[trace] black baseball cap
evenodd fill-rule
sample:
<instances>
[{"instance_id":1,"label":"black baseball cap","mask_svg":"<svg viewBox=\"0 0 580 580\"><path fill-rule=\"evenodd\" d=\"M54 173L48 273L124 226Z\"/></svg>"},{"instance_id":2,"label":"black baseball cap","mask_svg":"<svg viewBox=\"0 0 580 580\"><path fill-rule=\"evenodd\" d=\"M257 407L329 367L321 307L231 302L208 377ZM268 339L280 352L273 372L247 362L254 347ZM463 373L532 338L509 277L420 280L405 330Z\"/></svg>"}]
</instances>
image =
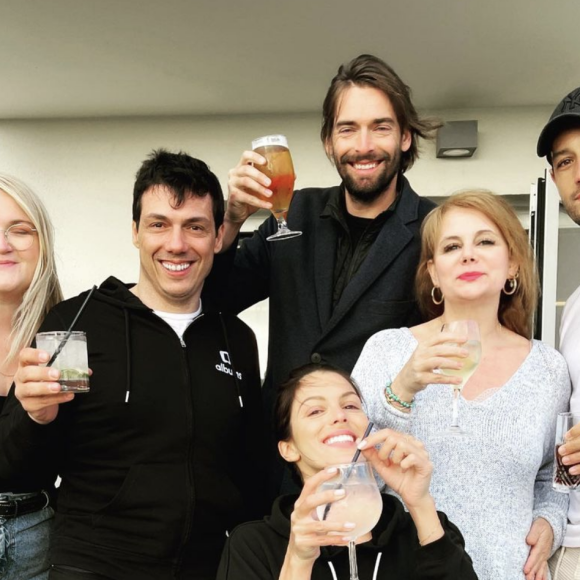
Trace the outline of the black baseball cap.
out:
<instances>
[{"instance_id":1,"label":"black baseball cap","mask_svg":"<svg viewBox=\"0 0 580 580\"><path fill-rule=\"evenodd\" d=\"M553 141L560 133L568 128L573 124L578 124L580 127L580 87L570 92L557 106L553 112L548 122L543 129L539 137L537 145L537 155L541 158L550 154Z\"/></svg>"}]
</instances>

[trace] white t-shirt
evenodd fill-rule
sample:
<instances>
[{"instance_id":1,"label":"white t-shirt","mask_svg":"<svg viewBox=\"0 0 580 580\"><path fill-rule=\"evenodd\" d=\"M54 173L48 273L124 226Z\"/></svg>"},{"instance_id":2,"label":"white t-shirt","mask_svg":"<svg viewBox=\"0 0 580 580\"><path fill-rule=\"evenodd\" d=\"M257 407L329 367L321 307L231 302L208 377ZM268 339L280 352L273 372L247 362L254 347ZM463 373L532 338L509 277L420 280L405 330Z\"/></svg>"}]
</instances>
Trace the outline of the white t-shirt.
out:
<instances>
[{"instance_id":1,"label":"white t-shirt","mask_svg":"<svg viewBox=\"0 0 580 580\"><path fill-rule=\"evenodd\" d=\"M568 366L572 384L572 393L570 403L570 411L575 414L580 414L580 286L567 301L563 313L560 330L560 350L564 357ZM580 492L571 492L568 516L568 523L563 543L564 547L576 548L580 547Z\"/></svg>"},{"instance_id":2,"label":"white t-shirt","mask_svg":"<svg viewBox=\"0 0 580 580\"><path fill-rule=\"evenodd\" d=\"M181 340L185 331L192 322L196 318L201 314L202 309L201 300L200 301L199 307L194 313L170 313L154 310L154 313L164 320L168 324L172 327Z\"/></svg>"}]
</instances>

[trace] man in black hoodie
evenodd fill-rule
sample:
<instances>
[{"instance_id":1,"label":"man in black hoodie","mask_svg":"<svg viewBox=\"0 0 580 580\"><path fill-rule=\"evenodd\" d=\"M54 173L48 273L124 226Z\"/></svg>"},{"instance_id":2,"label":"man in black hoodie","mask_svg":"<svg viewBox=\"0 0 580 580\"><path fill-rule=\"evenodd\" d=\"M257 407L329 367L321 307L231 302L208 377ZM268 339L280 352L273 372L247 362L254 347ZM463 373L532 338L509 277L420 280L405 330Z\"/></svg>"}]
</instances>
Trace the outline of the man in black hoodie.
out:
<instances>
[{"instance_id":1,"label":"man in black hoodie","mask_svg":"<svg viewBox=\"0 0 580 580\"><path fill-rule=\"evenodd\" d=\"M203 311L199 294L223 241L223 195L218 181L206 164L183 153L173 154L159 149L146 160L136 176L133 205L133 241L140 254L140 273L137 285L126 285L111 277L94 293L75 328L87 334L91 380L88 395L62 392L57 370L39 366L48 360L48 354L32 348L23 350L10 402L5 405L0 422L1 445L0 481L49 486L57 474L62 477L51 554L51 580L213 579L228 530L241 521L262 516L264 465L259 373L255 338L251 330L235 316ZM68 329L87 293L55 306L42 324L41 331Z\"/></svg>"}]
</instances>

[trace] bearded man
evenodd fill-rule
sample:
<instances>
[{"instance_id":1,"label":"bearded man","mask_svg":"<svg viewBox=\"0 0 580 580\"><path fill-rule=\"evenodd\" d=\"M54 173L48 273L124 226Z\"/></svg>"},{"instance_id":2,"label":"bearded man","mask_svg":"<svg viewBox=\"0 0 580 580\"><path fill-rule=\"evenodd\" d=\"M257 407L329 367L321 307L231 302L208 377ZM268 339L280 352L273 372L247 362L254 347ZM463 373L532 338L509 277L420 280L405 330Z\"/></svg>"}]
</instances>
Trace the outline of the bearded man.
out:
<instances>
[{"instance_id":1,"label":"bearded man","mask_svg":"<svg viewBox=\"0 0 580 580\"><path fill-rule=\"evenodd\" d=\"M274 217L268 218L253 235L238 247L237 237L243 222L259 208L270 209L270 180L258 168L267 161L254 151L245 151L238 164L229 174L229 197L224 223L224 254L218 257L204 294L218 301L221 308L237 313L269 297L269 341L268 364L263 392L267 413L271 408L277 386L286 380L290 370L309 362L327 362L351 371L367 339L378 330L414 325L421 320L414 294L414 279L420 251L420 225L434 205L414 192L403 174L418 158L418 138L428 138L440 124L430 119L421 119L411 101L410 90L387 63L374 56L362 55L339 68L324 99L321 138L327 155L336 167L342 183L330 188L308 188L295 191L287 218L290 229L304 232L301 236L271 243L265 239L278 230Z\"/></svg>"}]
</instances>

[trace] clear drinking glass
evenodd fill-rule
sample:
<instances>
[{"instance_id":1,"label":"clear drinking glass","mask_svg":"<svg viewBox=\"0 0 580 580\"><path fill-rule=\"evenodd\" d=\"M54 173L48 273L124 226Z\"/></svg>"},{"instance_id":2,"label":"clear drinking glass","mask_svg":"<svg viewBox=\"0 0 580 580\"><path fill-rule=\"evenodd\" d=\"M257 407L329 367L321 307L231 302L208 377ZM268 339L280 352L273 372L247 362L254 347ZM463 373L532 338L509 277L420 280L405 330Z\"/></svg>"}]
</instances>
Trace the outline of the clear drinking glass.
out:
<instances>
[{"instance_id":1,"label":"clear drinking glass","mask_svg":"<svg viewBox=\"0 0 580 580\"><path fill-rule=\"evenodd\" d=\"M570 491L577 491L580 484L580 475L573 475L569 473L570 466L562 464L562 458L558 453L558 447L564 443L564 435L575 425L580 421L580 416L567 412L557 414L557 420L555 442L555 455L553 475L553 490L563 493L570 493Z\"/></svg>"},{"instance_id":2,"label":"clear drinking glass","mask_svg":"<svg viewBox=\"0 0 580 580\"><path fill-rule=\"evenodd\" d=\"M63 392L85 393L89 391L89 372L86 333L81 331L73 331L55 360L52 366L60 371L59 383ZM36 347L49 353L51 357L68 334L66 331L42 332L36 335Z\"/></svg>"},{"instance_id":3,"label":"clear drinking glass","mask_svg":"<svg viewBox=\"0 0 580 580\"><path fill-rule=\"evenodd\" d=\"M272 192L272 197L263 199L273 204L271 210L278 223L278 231L266 239L270 242L300 236L303 232L290 230L286 222L287 214L294 191L295 175L291 156L289 151L286 137L282 135L270 135L252 140L252 149L268 160L265 166L255 166L272 180L269 188Z\"/></svg>"},{"instance_id":4,"label":"clear drinking glass","mask_svg":"<svg viewBox=\"0 0 580 580\"><path fill-rule=\"evenodd\" d=\"M378 522L382 512L383 503L371 466L367 461L332 466L339 470L336 477L324 483L319 487L318 491L344 489L346 493L342 499L317 507L317 515L320 520L336 521L344 523L349 522L356 524L355 529L344 532L343 537L349 538L349 544L350 580L359 580L356 557L355 541L372 530Z\"/></svg>"},{"instance_id":5,"label":"clear drinking glass","mask_svg":"<svg viewBox=\"0 0 580 580\"><path fill-rule=\"evenodd\" d=\"M466 434L459 425L459 409L458 400L461 390L472 375L476 369L481 357L481 344L478 323L472 320L460 320L444 324L442 328L442 332L448 332L467 337L467 341L462 344L450 343L468 350L469 354L467 358L453 358L463 365L461 369L457 369L441 368L440 371L445 375L461 377L462 381L460 385L453 385L453 394L452 423L447 432L454 434Z\"/></svg>"}]
</instances>

